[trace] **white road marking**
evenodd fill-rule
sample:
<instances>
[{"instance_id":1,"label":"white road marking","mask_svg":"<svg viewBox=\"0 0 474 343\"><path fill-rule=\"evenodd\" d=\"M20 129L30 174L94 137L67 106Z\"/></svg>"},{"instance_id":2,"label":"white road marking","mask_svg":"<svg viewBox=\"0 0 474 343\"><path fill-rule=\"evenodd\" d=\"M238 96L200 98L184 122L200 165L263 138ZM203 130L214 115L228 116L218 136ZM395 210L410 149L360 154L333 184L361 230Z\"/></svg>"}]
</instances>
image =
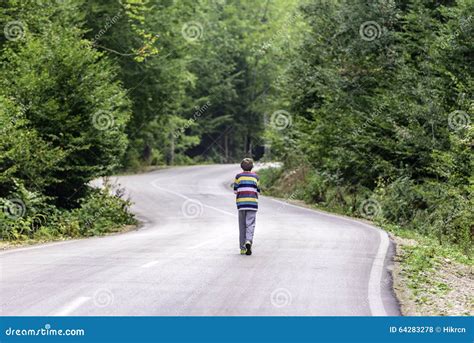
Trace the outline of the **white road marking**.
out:
<instances>
[{"instance_id":1,"label":"white road marking","mask_svg":"<svg viewBox=\"0 0 474 343\"><path fill-rule=\"evenodd\" d=\"M0 256L6 255L12 253L24 251L28 251L40 249L62 245L71 243L79 241L81 239L72 239L70 240L63 241L57 242L52 242L48 243L40 244L33 246L17 248L14 247L10 249L0 252ZM89 238L92 239L96 237L94 237Z\"/></svg>"},{"instance_id":2,"label":"white road marking","mask_svg":"<svg viewBox=\"0 0 474 343\"><path fill-rule=\"evenodd\" d=\"M91 299L90 297L78 297L73 301L69 304L53 315L56 316L66 316L73 312L83 304Z\"/></svg>"},{"instance_id":3,"label":"white road marking","mask_svg":"<svg viewBox=\"0 0 474 343\"><path fill-rule=\"evenodd\" d=\"M387 314L383 302L381 292L381 288L382 278L384 270L384 263L385 259L388 249L389 245L389 241L387 233L379 229L378 231L380 235L380 241L377 253L373 261L369 279L368 288L368 295L370 309L373 316L387 316Z\"/></svg>"},{"instance_id":4,"label":"white road marking","mask_svg":"<svg viewBox=\"0 0 474 343\"><path fill-rule=\"evenodd\" d=\"M22 248L17 248L13 247L8 249L1 252L0 251L0 256L6 255L22 251L27 251L41 249L72 243L80 241L84 239L95 239L99 237L81 237L83 238L75 239L69 239L65 241L55 242L44 243Z\"/></svg>"},{"instance_id":5,"label":"white road marking","mask_svg":"<svg viewBox=\"0 0 474 343\"><path fill-rule=\"evenodd\" d=\"M188 247L189 250L193 250L201 248L204 246L212 244L218 244L216 243L222 240L222 237L215 239L211 239L200 243L190 247Z\"/></svg>"},{"instance_id":6,"label":"white road marking","mask_svg":"<svg viewBox=\"0 0 474 343\"><path fill-rule=\"evenodd\" d=\"M156 182L159 180L155 180L150 183L154 186L154 187L160 190L174 195L182 198L186 200L194 201L198 201L197 200L186 196L180 193L163 188L157 185ZM228 212L218 208L211 206L205 204L200 201L200 202L203 206L204 207L229 215L233 217L237 217L238 216L234 213Z\"/></svg>"},{"instance_id":7,"label":"white road marking","mask_svg":"<svg viewBox=\"0 0 474 343\"><path fill-rule=\"evenodd\" d=\"M275 202L288 206L296 208L317 214L346 221L351 223L355 223L375 230L379 233L380 241L377 252L372 264L368 285L368 296L370 311L373 316L387 316L387 314L383 303L381 291L381 285L384 269L384 262L388 251L389 243L389 239L386 232L374 226L355 220L339 216L326 213L316 210L306 208L275 199L266 197Z\"/></svg>"},{"instance_id":8,"label":"white road marking","mask_svg":"<svg viewBox=\"0 0 474 343\"><path fill-rule=\"evenodd\" d=\"M153 266L159 263L159 261L153 261L149 262L141 266L141 268L148 268Z\"/></svg>"},{"instance_id":9,"label":"white road marking","mask_svg":"<svg viewBox=\"0 0 474 343\"><path fill-rule=\"evenodd\" d=\"M181 184L173 184L173 188L180 188L180 187L188 189L195 187L196 187L196 184L185 184L179 183ZM222 186L208 186L198 185L199 189L219 190L222 190ZM213 195L215 194L217 193L213 193ZM228 183L231 184L231 182ZM155 179L154 181L156 181ZM224 194L223 192L222 194ZM227 194L226 192L225 194Z\"/></svg>"}]
</instances>

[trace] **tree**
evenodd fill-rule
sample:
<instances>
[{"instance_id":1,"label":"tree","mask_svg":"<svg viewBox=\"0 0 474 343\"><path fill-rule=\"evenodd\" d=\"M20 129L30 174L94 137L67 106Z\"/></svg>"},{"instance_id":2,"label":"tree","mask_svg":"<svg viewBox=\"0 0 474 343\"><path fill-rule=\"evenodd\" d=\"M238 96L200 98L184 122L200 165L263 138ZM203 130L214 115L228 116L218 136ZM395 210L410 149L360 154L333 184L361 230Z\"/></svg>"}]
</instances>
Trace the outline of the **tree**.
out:
<instances>
[{"instance_id":1,"label":"tree","mask_svg":"<svg viewBox=\"0 0 474 343\"><path fill-rule=\"evenodd\" d=\"M93 49L87 41L81 39L82 31L63 22L61 16L57 22L54 15L56 9L50 7L52 21L44 23L45 17L39 16L36 21L30 20L24 39L9 42L3 46L1 64L1 94L25 109L26 126L38 135L40 139L64 156L61 167L55 169L51 176L55 181L45 185L45 194L54 197L60 206L73 206L87 191L86 184L95 177L109 174L118 167L127 144L127 140L124 130L130 116L130 104L120 83L116 78L116 70L103 54ZM26 9L18 8L17 16L21 18ZM18 172L11 176L20 177L22 172ZM44 25L35 25L40 20Z\"/></svg>"}]
</instances>

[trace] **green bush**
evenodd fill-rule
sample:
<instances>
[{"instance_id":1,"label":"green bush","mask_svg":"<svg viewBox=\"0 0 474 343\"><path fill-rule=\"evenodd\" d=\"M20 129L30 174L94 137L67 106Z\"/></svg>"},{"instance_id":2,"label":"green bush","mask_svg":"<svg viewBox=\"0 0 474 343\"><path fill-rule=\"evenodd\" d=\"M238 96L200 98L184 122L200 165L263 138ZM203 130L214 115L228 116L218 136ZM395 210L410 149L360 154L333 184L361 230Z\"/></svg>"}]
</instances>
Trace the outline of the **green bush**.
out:
<instances>
[{"instance_id":1,"label":"green bush","mask_svg":"<svg viewBox=\"0 0 474 343\"><path fill-rule=\"evenodd\" d=\"M110 196L110 186L103 189L93 189L86 198L82 199L80 207L71 211L71 217L77 219L79 226L79 233L83 236L90 236L103 234L124 225L135 223L133 216L128 212L128 208L131 202L122 199L118 196Z\"/></svg>"},{"instance_id":2,"label":"green bush","mask_svg":"<svg viewBox=\"0 0 474 343\"><path fill-rule=\"evenodd\" d=\"M396 180L387 186L376 188L375 194L383 209L383 219L385 223L393 223L435 238L441 243L445 240L458 245L468 250L472 242L471 229L474 219L471 211L472 207L468 196L462 193L461 189L453 187L448 184L433 181L417 184L411 179L404 177Z\"/></svg>"},{"instance_id":3,"label":"green bush","mask_svg":"<svg viewBox=\"0 0 474 343\"><path fill-rule=\"evenodd\" d=\"M88 189L88 195L80 201L80 206L72 210L59 209L51 205L46 205L45 198L37 193L27 191L21 184L17 184L15 192L8 198L0 198L0 205L2 209L0 213L0 238L7 241L41 240L45 241L55 239L99 235L114 231L126 225L135 224L135 219L128 209L130 205L130 201L122 199L122 193L119 189L114 195L110 195L111 189L108 184L104 189Z\"/></svg>"},{"instance_id":4,"label":"green bush","mask_svg":"<svg viewBox=\"0 0 474 343\"><path fill-rule=\"evenodd\" d=\"M427 205L423 202L423 197L420 193L420 188L415 185L414 181L405 176L397 179L393 182L387 185L379 185L379 187L376 191L377 195L377 199L383 203L383 210L384 218L389 222L394 222L401 225L405 225L411 222L415 215L415 209L421 209Z\"/></svg>"},{"instance_id":5,"label":"green bush","mask_svg":"<svg viewBox=\"0 0 474 343\"><path fill-rule=\"evenodd\" d=\"M259 170L258 169L258 174L260 177L260 187L262 191L262 193L270 193L272 192L272 188L281 176L283 172L283 168L264 168Z\"/></svg>"},{"instance_id":6,"label":"green bush","mask_svg":"<svg viewBox=\"0 0 474 343\"><path fill-rule=\"evenodd\" d=\"M307 185L304 191L304 200L308 202L320 203L324 203L327 198L327 190L329 186L329 180L320 174L313 173L309 175L307 181Z\"/></svg>"}]
</instances>

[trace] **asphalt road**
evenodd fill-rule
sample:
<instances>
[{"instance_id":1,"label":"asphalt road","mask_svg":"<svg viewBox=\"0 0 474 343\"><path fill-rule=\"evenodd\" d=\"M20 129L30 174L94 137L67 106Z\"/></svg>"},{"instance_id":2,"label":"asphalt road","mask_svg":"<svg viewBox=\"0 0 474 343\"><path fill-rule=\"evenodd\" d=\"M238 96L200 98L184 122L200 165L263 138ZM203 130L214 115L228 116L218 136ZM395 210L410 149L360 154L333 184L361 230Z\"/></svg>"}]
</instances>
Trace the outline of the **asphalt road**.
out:
<instances>
[{"instance_id":1,"label":"asphalt road","mask_svg":"<svg viewBox=\"0 0 474 343\"><path fill-rule=\"evenodd\" d=\"M247 315L317 315L338 316L399 315L398 305L392 291L389 269L393 248L385 232L362 222L298 207L267 197L261 197L252 256L241 256L239 252L237 218L233 194L229 186L239 169L237 165L215 165L172 168L144 174L117 177L120 183L135 202L133 210L144 223L139 230L110 236L68 241L0 252L0 293L1 315Z\"/></svg>"}]
</instances>

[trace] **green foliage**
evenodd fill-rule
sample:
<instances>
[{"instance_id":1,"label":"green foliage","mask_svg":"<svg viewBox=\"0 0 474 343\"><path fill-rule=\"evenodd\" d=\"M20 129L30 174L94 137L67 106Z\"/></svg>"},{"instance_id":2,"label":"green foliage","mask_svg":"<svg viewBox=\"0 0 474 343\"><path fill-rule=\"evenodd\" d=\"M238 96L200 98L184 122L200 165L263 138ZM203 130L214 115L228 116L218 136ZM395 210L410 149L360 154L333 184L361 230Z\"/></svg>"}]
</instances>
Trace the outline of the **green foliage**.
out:
<instances>
[{"instance_id":1,"label":"green foliage","mask_svg":"<svg viewBox=\"0 0 474 343\"><path fill-rule=\"evenodd\" d=\"M15 184L15 179L20 180L28 188L34 188L38 191L44 191L48 185L58 182L54 175L61 167L65 154L59 147L53 147L53 144L41 138L37 131L33 128L29 127L29 122L25 117L26 105L18 106L12 100L0 95L0 124L2 136L0 143L0 195L9 194L14 190Z\"/></svg>"},{"instance_id":2,"label":"green foliage","mask_svg":"<svg viewBox=\"0 0 474 343\"><path fill-rule=\"evenodd\" d=\"M123 194L119 190L112 196L109 184L102 189L89 189L87 196L80 201L80 206L72 210L63 210L48 204L45 197L38 193L27 191L22 185L18 184L15 190L8 198L0 198L0 206L3 210L0 214L0 236L2 240L17 241L24 241L33 240L46 241L54 239L99 235L115 231L125 225L135 224L136 222L133 216L129 211L130 201L122 199ZM23 208L18 211L9 211L4 209L13 207L12 201L17 201Z\"/></svg>"},{"instance_id":3,"label":"green foliage","mask_svg":"<svg viewBox=\"0 0 474 343\"><path fill-rule=\"evenodd\" d=\"M160 1L130 0L25 1L7 0L0 3L0 23L20 23L19 37L0 36L0 118L2 138L0 142L0 196L5 207L12 196L25 200L30 211L41 206L28 203L37 198L44 208L37 215L57 216L56 224L69 215L73 224L51 225L59 235L86 235L103 232L115 213L117 222L125 222L124 208L89 189L88 181L124 168L136 170L149 165L230 162L249 156L281 159L292 176L280 170L263 170L262 190L299 199L357 216L368 200L376 201L380 210L374 218L386 225L394 224L468 249L472 242L473 142L472 110L474 30L472 1L295 1ZM47 225L33 226L34 211L15 222L17 236L49 232ZM110 210L96 228L85 228L85 221L102 203Z\"/></svg>"},{"instance_id":4,"label":"green foliage","mask_svg":"<svg viewBox=\"0 0 474 343\"><path fill-rule=\"evenodd\" d=\"M125 131L130 115L130 102L123 87L117 79L117 68L100 52L94 49L88 41L84 39L80 13L76 13L82 2L56 4L36 1L21 2L11 1L1 2L0 17L6 24L0 45L0 120L1 124L0 157L0 192L2 237L9 240L42 239L88 235L81 223L80 218L89 210L103 208L115 213L115 218L110 214L105 215L103 223L93 233L106 231L113 227L123 225L129 215L118 200L95 196L86 183L97 177L109 174L119 167L128 142ZM17 27L12 30L6 30L12 23Z\"/></svg>"},{"instance_id":5,"label":"green foliage","mask_svg":"<svg viewBox=\"0 0 474 343\"><path fill-rule=\"evenodd\" d=\"M111 195L111 187L106 183L104 189L94 189L83 199L81 199L81 204L79 208L73 210L70 215L73 221L77 221L79 225L79 235L85 236L99 235L113 230L119 228L123 225L134 224L135 222L132 215L129 213L128 208L131 204L129 200L122 199L124 193L119 189L115 191L115 195Z\"/></svg>"},{"instance_id":6,"label":"green foliage","mask_svg":"<svg viewBox=\"0 0 474 343\"><path fill-rule=\"evenodd\" d=\"M258 173L260 177L260 187L263 194L270 194L270 193L275 190L271 188L276 184L276 183L282 175L283 173L281 168L266 168L258 170Z\"/></svg>"},{"instance_id":7,"label":"green foliage","mask_svg":"<svg viewBox=\"0 0 474 343\"><path fill-rule=\"evenodd\" d=\"M115 68L106 60L102 58L102 54L90 48L81 38L79 30L62 25L54 21L34 34L30 31L24 40L11 42L5 45L2 52L1 83L2 95L11 99L19 106L26 108L24 112L28 127L34 130L38 136L62 156L61 168L57 168L51 175L56 179L55 183L49 183L45 190L46 194L56 198L61 205L73 206L76 200L84 195L83 186L94 177L106 175L119 166L127 144L127 139L124 133L125 126L130 116L129 103L119 82L115 80ZM30 175L30 179L35 179L36 175ZM7 115L12 117L15 113Z\"/></svg>"},{"instance_id":8,"label":"green foliage","mask_svg":"<svg viewBox=\"0 0 474 343\"><path fill-rule=\"evenodd\" d=\"M468 1L430 3L421 1L374 1L370 2L313 2L302 6L301 11L308 26L294 52L292 66L286 71L285 86L278 93L290 106L289 111L293 116L293 126L283 131L266 133L276 146L273 150L284 160L286 170L309 169L301 183L301 198L327 208L354 215L364 216L361 210L368 198L376 201L379 210L375 219L385 225L392 223L459 246L470 252L473 240L472 191L473 160L472 156L472 109L473 71L470 59L474 50L472 35L474 28L472 19L473 3ZM364 30L369 25L373 31Z\"/></svg>"}]
</instances>

